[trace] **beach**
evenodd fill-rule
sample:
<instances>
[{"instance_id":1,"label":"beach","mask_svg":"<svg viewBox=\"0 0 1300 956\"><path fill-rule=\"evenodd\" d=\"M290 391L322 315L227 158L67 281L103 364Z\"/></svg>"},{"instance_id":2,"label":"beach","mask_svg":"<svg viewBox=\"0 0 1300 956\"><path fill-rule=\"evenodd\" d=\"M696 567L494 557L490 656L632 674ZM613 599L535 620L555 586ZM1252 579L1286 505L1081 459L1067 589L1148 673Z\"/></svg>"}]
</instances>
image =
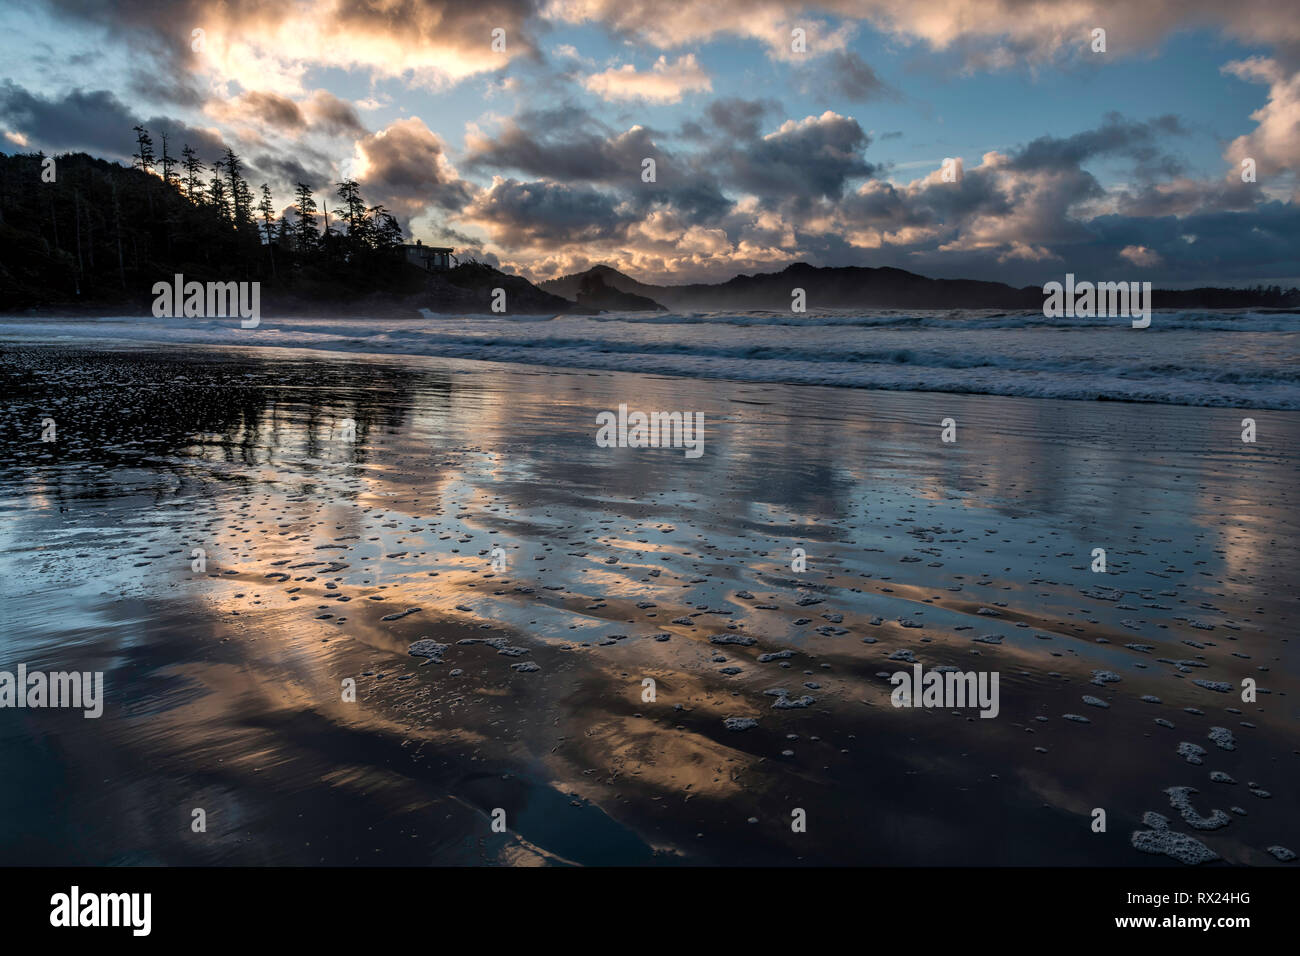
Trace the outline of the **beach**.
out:
<instances>
[{"instance_id":1,"label":"beach","mask_svg":"<svg viewBox=\"0 0 1300 956\"><path fill-rule=\"evenodd\" d=\"M962 393L960 379L858 387L661 373L637 338L617 362L502 363L473 356L349 350L312 340L248 347L224 341L134 342L103 328L53 344L11 333L0 355L5 456L0 466L0 577L6 621L3 667L104 672L103 716L69 710L1 709L0 862L27 864L528 865L972 865L1155 866L1194 862L1274 865L1300 846L1300 657L1294 637L1300 564L1296 387L1270 364L1261 403L1181 403L1172 385L1148 401L1077 401L1015 393L994 383ZM890 675L919 666L998 674L997 716L970 708L893 706ZM620 407L703 413L703 450L598 446L597 415Z\"/></svg>"}]
</instances>

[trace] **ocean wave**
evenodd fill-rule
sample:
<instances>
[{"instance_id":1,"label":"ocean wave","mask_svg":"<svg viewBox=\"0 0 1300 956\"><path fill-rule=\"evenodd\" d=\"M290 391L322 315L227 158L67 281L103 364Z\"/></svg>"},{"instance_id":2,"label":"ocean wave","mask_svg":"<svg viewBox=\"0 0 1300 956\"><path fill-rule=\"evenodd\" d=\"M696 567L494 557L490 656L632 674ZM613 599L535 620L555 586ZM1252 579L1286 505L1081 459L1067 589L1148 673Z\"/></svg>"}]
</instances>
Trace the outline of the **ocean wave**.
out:
<instances>
[{"instance_id":1,"label":"ocean wave","mask_svg":"<svg viewBox=\"0 0 1300 956\"><path fill-rule=\"evenodd\" d=\"M816 315L794 330L766 315L745 314L746 322L718 321L718 315L669 316L710 321L655 322L607 316L585 317L438 316L431 319L309 318L264 319L258 330L240 330L238 320L127 318L0 321L0 341L145 343L265 346L363 354L425 356L736 380L865 388L1254 408L1300 409L1300 335L1295 316L1243 312L1228 332L1214 330L1230 318L1180 312L1181 334L1157 337L1146 330L1070 326L1047 328L1009 314L966 313L959 319L883 313L871 316L872 329Z\"/></svg>"},{"instance_id":2,"label":"ocean wave","mask_svg":"<svg viewBox=\"0 0 1300 956\"><path fill-rule=\"evenodd\" d=\"M1123 317L1046 317L1039 311L979 311L973 310L917 311L882 310L877 312L822 310L799 314L755 311L727 312L607 313L590 318L595 322L624 323L642 325L682 325L785 326L797 328L839 327L884 328L986 328L990 329L1055 328L1101 328L1130 327L1131 320ZM1152 310L1150 332L1192 329L1211 331L1261 331L1300 332L1300 312L1274 311L1252 311L1224 312Z\"/></svg>"}]
</instances>

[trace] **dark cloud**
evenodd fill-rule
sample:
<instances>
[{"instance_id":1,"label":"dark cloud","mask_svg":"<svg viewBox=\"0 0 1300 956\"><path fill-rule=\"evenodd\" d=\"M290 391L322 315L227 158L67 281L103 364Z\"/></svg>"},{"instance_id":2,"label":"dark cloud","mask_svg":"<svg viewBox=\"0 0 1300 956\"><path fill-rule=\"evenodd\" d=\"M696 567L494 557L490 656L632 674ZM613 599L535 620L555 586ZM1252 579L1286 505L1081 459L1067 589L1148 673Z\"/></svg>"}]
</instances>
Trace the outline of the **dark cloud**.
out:
<instances>
[{"instance_id":1,"label":"dark cloud","mask_svg":"<svg viewBox=\"0 0 1300 956\"><path fill-rule=\"evenodd\" d=\"M466 213L466 217L488 229L494 241L506 249L533 247L549 242L570 244L620 237L634 217L628 211L620 211L618 198L592 188L545 181L522 182L511 179L497 179L491 187L478 196Z\"/></svg>"},{"instance_id":2,"label":"dark cloud","mask_svg":"<svg viewBox=\"0 0 1300 956\"><path fill-rule=\"evenodd\" d=\"M926 202L918 202L888 182L880 182L867 191L856 191L845 197L839 205L840 213L846 222L856 227L870 227L884 229L896 229L909 226L925 226L937 222L938 216Z\"/></svg>"},{"instance_id":3,"label":"dark cloud","mask_svg":"<svg viewBox=\"0 0 1300 956\"><path fill-rule=\"evenodd\" d=\"M870 141L857 121L828 111L821 116L786 122L776 131L759 138L715 149L710 157L727 170L722 181L766 199L805 200L817 197L838 200L849 180L870 177L876 168L862 156Z\"/></svg>"},{"instance_id":4,"label":"dark cloud","mask_svg":"<svg viewBox=\"0 0 1300 956\"><path fill-rule=\"evenodd\" d=\"M241 96L241 104L253 117L270 126L288 130L302 130L307 124L301 109L294 101L278 94L255 91L250 91Z\"/></svg>"},{"instance_id":5,"label":"dark cloud","mask_svg":"<svg viewBox=\"0 0 1300 956\"><path fill-rule=\"evenodd\" d=\"M33 147L54 151L84 150L114 158L129 159L135 148L134 126L143 125L155 134L166 130L169 140L169 149L179 156L181 146L186 142L200 152L217 155L224 149L224 142L210 131L191 127L181 121L164 116L138 117L107 90L88 91L74 90L59 97L42 97L29 92L11 81L4 81L0 86L0 117L10 128L26 135Z\"/></svg>"},{"instance_id":6,"label":"dark cloud","mask_svg":"<svg viewBox=\"0 0 1300 956\"><path fill-rule=\"evenodd\" d=\"M335 178L326 158L310 152L304 152L298 156L288 157L270 154L260 154L253 159L253 165L267 177L276 179L282 183L293 186L300 182L309 186L314 190L330 189ZM317 165L308 166L301 161L303 157L312 159Z\"/></svg>"},{"instance_id":7,"label":"dark cloud","mask_svg":"<svg viewBox=\"0 0 1300 956\"><path fill-rule=\"evenodd\" d=\"M631 204L639 210L661 207L670 208L680 216L685 223L692 225L710 224L720 221L732 208L734 202L724 194L718 183L705 173L697 173L687 165L680 174L670 167L662 173L658 184L648 184L632 193Z\"/></svg>"},{"instance_id":8,"label":"dark cloud","mask_svg":"<svg viewBox=\"0 0 1300 956\"><path fill-rule=\"evenodd\" d=\"M1047 136L1040 137L1012 154L1012 163L1017 169L1027 170L1043 168L1076 168L1089 159L1109 155L1127 156L1137 161L1141 170L1148 175L1175 175L1183 168L1177 160L1162 153L1161 148L1171 137L1184 135L1185 131L1176 115L1168 115L1144 122L1125 120L1119 113L1108 113L1102 126L1062 138Z\"/></svg>"},{"instance_id":9,"label":"dark cloud","mask_svg":"<svg viewBox=\"0 0 1300 956\"><path fill-rule=\"evenodd\" d=\"M480 44L486 49L490 46L492 30L499 27L506 30L506 42L530 50L534 49L529 22L533 18L537 4L529 0L391 0L341 0L332 11L333 22L343 31L366 33L381 28L388 32L408 34L413 42Z\"/></svg>"},{"instance_id":10,"label":"dark cloud","mask_svg":"<svg viewBox=\"0 0 1300 956\"><path fill-rule=\"evenodd\" d=\"M366 162L364 173L360 177L368 196L377 195L389 206L413 215L432 205L449 210L459 209L468 202L473 192L473 187L460 178L446 158L443 142L416 117L395 122L385 129L358 141L357 146Z\"/></svg>"},{"instance_id":11,"label":"dark cloud","mask_svg":"<svg viewBox=\"0 0 1300 956\"><path fill-rule=\"evenodd\" d=\"M123 39L143 56L157 61L156 71L159 76L181 76L188 72L198 54L192 48L192 30L210 25L207 3L203 0L118 0L110 4L97 0L45 0L52 12L71 21L86 22L104 28L111 35ZM223 13L237 17L254 17L260 5L256 0L228 0Z\"/></svg>"},{"instance_id":12,"label":"dark cloud","mask_svg":"<svg viewBox=\"0 0 1300 956\"><path fill-rule=\"evenodd\" d=\"M326 90L320 89L313 93L308 105L308 109L313 127L332 134L357 135L364 135L366 131L354 107Z\"/></svg>"},{"instance_id":13,"label":"dark cloud","mask_svg":"<svg viewBox=\"0 0 1300 956\"><path fill-rule=\"evenodd\" d=\"M780 106L771 100L748 100L740 98L722 98L711 103L705 112L711 129L718 131L728 136L745 140L753 140L759 137L762 121Z\"/></svg>"},{"instance_id":14,"label":"dark cloud","mask_svg":"<svg viewBox=\"0 0 1300 956\"><path fill-rule=\"evenodd\" d=\"M472 144L464 164L467 169L512 171L569 182L575 181L615 184L640 182L643 159L652 158L661 165L669 158L654 141L650 130L638 125L622 133L614 133L578 108L564 107L559 109L540 111L526 111L506 121L499 134Z\"/></svg>"},{"instance_id":15,"label":"dark cloud","mask_svg":"<svg viewBox=\"0 0 1300 956\"><path fill-rule=\"evenodd\" d=\"M1180 178L1171 182L1145 184L1136 189L1119 191L1115 196L1116 205L1127 216L1146 217L1182 216L1200 212L1246 211L1253 208L1261 201L1256 184L1241 183L1239 179L1227 180L1214 183Z\"/></svg>"},{"instance_id":16,"label":"dark cloud","mask_svg":"<svg viewBox=\"0 0 1300 956\"><path fill-rule=\"evenodd\" d=\"M860 102L898 98L898 91L877 76L874 70L857 54L851 51L837 51L827 56L825 74L831 88L853 101Z\"/></svg>"},{"instance_id":17,"label":"dark cloud","mask_svg":"<svg viewBox=\"0 0 1300 956\"><path fill-rule=\"evenodd\" d=\"M142 99L194 109L201 107L204 100L202 93L194 86L187 76L169 76L154 69L138 69L132 71L128 86L129 92Z\"/></svg>"},{"instance_id":18,"label":"dark cloud","mask_svg":"<svg viewBox=\"0 0 1300 956\"><path fill-rule=\"evenodd\" d=\"M694 120L687 120L682 122L676 134L678 138L694 141L701 141L708 138L709 134L701 124Z\"/></svg>"}]
</instances>

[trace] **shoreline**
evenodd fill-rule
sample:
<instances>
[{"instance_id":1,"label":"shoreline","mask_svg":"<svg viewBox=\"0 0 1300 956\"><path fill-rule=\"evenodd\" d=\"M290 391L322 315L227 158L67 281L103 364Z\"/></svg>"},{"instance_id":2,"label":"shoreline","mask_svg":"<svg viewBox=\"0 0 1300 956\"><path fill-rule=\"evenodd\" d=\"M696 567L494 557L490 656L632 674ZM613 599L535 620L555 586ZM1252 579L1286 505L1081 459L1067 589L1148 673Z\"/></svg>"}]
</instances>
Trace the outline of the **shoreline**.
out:
<instances>
[{"instance_id":1,"label":"shoreline","mask_svg":"<svg viewBox=\"0 0 1300 956\"><path fill-rule=\"evenodd\" d=\"M6 335L0 316L0 349L21 347L120 352L162 352L198 349L214 352L248 350L286 357L313 357L366 362L385 361L422 367L427 361L509 368L528 368L574 374L600 373L643 375L681 381L705 380L736 385L759 385L833 389L854 392L1002 398L1077 404L1101 403L1148 408L1163 407L1259 413L1300 413L1300 408L1257 403L1218 402L1198 404L1150 398L1098 395L1080 397L1015 393L1004 390L949 389L845 383L810 380L795 381L778 378L745 378L658 369L642 370L597 364L561 364L461 355L384 351L367 352L341 348L326 348L277 344L243 344L224 341L185 341L143 338L124 340L107 336L52 339L48 332L30 336Z\"/></svg>"}]
</instances>

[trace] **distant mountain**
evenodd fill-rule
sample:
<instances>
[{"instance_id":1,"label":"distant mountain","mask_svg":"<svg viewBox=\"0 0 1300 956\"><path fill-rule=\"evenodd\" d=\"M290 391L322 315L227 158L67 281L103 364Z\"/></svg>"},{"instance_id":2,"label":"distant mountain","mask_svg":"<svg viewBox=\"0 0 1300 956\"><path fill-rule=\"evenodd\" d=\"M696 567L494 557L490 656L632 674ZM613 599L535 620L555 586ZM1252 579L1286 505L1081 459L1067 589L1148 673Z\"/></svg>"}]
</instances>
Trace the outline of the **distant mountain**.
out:
<instances>
[{"instance_id":1,"label":"distant mountain","mask_svg":"<svg viewBox=\"0 0 1300 956\"><path fill-rule=\"evenodd\" d=\"M711 311L733 310L789 312L794 288L804 289L807 308L870 309L1042 309L1044 295L1040 286L1017 288L998 282L964 279L933 279L893 267L816 267L800 261L774 273L742 274L724 282L666 286L643 283L609 266L599 265L582 272L539 283L541 289L574 301L585 278L597 275L603 284L626 293L649 298L674 310ZM1300 293L1275 287L1250 289L1206 288L1187 290L1153 290L1153 303L1158 309L1300 308Z\"/></svg>"},{"instance_id":2,"label":"distant mountain","mask_svg":"<svg viewBox=\"0 0 1300 956\"><path fill-rule=\"evenodd\" d=\"M490 313L497 288L505 291L506 312L517 314L594 314L604 307L587 303L576 304L556 294L541 290L521 277L505 274L486 264L467 261L449 270L427 273L413 267L411 271L419 273L424 285L417 293L393 301L391 310L400 313L408 309L450 314L469 312Z\"/></svg>"},{"instance_id":3,"label":"distant mountain","mask_svg":"<svg viewBox=\"0 0 1300 956\"><path fill-rule=\"evenodd\" d=\"M580 306L609 311L667 311L665 307L648 297L615 288L605 282L604 272L591 270L582 276L576 296L576 301ZM546 290L538 294L555 294Z\"/></svg>"},{"instance_id":4,"label":"distant mountain","mask_svg":"<svg viewBox=\"0 0 1300 956\"><path fill-rule=\"evenodd\" d=\"M1043 296L1040 288L1017 289L1001 283L972 280L932 279L896 268L844 267L816 267L799 261L775 273L743 274L721 283L662 286L643 283L603 264L583 272L540 283L541 289L574 300L585 278L596 275L608 287L650 299L676 310L716 311L729 309L751 311L790 311L793 289L804 289L807 308L871 308L938 309L973 308L1012 309L1041 307Z\"/></svg>"},{"instance_id":5,"label":"distant mountain","mask_svg":"<svg viewBox=\"0 0 1300 956\"><path fill-rule=\"evenodd\" d=\"M539 288L571 300L576 301L583 282L587 277L598 277L604 285L621 292L641 296L657 302L664 301L656 297L660 293L676 287L657 286L640 282L614 268L604 265L596 265L585 271L538 283Z\"/></svg>"}]
</instances>

